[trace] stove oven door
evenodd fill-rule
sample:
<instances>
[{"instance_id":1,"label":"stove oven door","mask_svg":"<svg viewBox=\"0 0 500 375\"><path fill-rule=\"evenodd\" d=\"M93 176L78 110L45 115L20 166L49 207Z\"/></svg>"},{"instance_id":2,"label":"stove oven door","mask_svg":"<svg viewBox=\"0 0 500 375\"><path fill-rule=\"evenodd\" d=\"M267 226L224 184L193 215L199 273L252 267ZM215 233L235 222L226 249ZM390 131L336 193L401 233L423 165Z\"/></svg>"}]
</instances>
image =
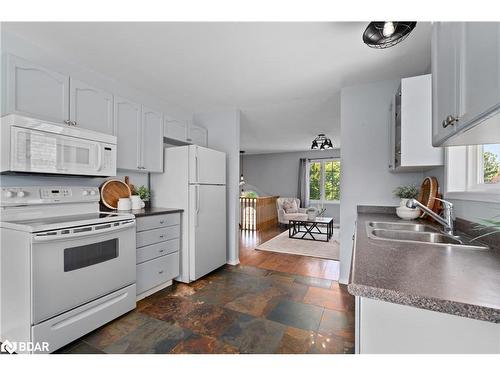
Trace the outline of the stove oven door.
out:
<instances>
[{"instance_id":1,"label":"stove oven door","mask_svg":"<svg viewBox=\"0 0 500 375\"><path fill-rule=\"evenodd\" d=\"M42 232L33 234L32 248L33 322L35 324L96 299L124 287L136 282L136 257L135 220L127 221L107 223Z\"/></svg>"}]
</instances>

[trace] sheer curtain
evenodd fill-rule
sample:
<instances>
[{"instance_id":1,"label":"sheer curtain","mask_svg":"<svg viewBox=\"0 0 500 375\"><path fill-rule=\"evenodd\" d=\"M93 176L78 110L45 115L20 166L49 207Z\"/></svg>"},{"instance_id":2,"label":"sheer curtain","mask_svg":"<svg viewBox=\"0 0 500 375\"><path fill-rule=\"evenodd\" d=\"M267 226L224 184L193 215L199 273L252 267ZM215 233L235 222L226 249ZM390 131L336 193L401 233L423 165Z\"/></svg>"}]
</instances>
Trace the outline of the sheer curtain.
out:
<instances>
[{"instance_id":1,"label":"sheer curtain","mask_svg":"<svg viewBox=\"0 0 500 375\"><path fill-rule=\"evenodd\" d=\"M301 207L305 208L309 207L309 159L301 158L299 162L298 186L298 193L297 195L301 202Z\"/></svg>"}]
</instances>

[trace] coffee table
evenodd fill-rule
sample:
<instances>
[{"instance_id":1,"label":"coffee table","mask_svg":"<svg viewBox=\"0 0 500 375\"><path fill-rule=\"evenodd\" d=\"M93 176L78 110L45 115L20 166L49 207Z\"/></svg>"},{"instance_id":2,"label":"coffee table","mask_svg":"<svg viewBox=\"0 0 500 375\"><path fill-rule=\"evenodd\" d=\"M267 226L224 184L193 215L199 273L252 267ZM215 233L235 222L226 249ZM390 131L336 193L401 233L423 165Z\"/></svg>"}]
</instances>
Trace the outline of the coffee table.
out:
<instances>
[{"instance_id":1,"label":"coffee table","mask_svg":"<svg viewBox=\"0 0 500 375\"><path fill-rule=\"evenodd\" d=\"M299 219L289 220L289 238L290 238L328 242L331 238L333 234L333 217L317 217L311 220L307 219ZM322 227L326 227L326 232L321 230ZM324 237L326 234L326 239L322 239L319 237Z\"/></svg>"}]
</instances>

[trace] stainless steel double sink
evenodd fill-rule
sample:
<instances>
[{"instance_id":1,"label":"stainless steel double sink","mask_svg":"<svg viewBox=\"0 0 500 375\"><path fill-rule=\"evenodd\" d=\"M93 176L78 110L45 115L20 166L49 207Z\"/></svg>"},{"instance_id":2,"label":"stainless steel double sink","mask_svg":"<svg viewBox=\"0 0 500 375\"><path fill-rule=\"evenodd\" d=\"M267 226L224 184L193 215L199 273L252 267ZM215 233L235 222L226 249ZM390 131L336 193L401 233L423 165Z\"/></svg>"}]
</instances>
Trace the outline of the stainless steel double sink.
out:
<instances>
[{"instance_id":1,"label":"stainless steel double sink","mask_svg":"<svg viewBox=\"0 0 500 375\"><path fill-rule=\"evenodd\" d=\"M380 240L404 242L417 243L425 243L434 245L445 246L453 248L457 248L483 250L488 250L487 246L473 241L469 238L465 236L452 236L444 233L432 226L424 224L414 223L390 222L369 221L366 225L369 238Z\"/></svg>"}]
</instances>

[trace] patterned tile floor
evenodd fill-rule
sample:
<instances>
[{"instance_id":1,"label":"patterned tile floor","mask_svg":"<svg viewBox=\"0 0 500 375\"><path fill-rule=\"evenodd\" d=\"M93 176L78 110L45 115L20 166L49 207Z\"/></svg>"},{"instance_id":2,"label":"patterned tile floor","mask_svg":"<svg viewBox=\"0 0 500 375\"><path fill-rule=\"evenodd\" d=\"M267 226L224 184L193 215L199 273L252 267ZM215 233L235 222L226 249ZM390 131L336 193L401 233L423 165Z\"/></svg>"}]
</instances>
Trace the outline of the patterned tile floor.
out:
<instances>
[{"instance_id":1,"label":"patterned tile floor","mask_svg":"<svg viewBox=\"0 0 500 375\"><path fill-rule=\"evenodd\" d=\"M57 353L88 354L105 353L354 353L354 300L345 287L334 280L338 270L338 262L294 255L255 251L255 245L279 233L278 228L248 238L242 234L240 246L240 259L242 264L238 266L225 266L189 285L177 283L138 302L136 309L60 349Z\"/></svg>"},{"instance_id":2,"label":"patterned tile floor","mask_svg":"<svg viewBox=\"0 0 500 375\"><path fill-rule=\"evenodd\" d=\"M177 283L139 302L137 309L117 319L61 349L59 353L260 353L352 353L354 349L354 301L343 286L333 281L240 265L224 267L190 285Z\"/></svg>"}]
</instances>

